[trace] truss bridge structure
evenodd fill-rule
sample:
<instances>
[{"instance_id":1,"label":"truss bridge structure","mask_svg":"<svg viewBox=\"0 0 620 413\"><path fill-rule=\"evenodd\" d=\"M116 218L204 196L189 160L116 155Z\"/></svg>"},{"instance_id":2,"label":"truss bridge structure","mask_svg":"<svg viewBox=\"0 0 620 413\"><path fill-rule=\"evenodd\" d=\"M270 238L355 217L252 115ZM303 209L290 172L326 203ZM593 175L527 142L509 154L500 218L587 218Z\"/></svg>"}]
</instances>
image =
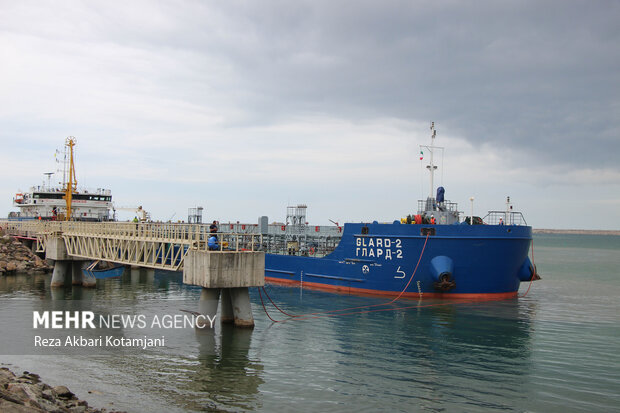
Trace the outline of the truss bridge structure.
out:
<instances>
[{"instance_id":1,"label":"truss bridge structure","mask_svg":"<svg viewBox=\"0 0 620 413\"><path fill-rule=\"evenodd\" d=\"M36 240L36 251L47 253L52 249L64 248L69 259L97 260L142 267L174 271L182 271L185 259L189 251L195 251L215 253L230 252L255 252L262 243L262 234L232 233L210 234L208 225L198 224L112 222L32 221L0 221L0 227L8 234ZM217 238L217 244L209 246L208 239L215 234Z\"/></svg>"}]
</instances>

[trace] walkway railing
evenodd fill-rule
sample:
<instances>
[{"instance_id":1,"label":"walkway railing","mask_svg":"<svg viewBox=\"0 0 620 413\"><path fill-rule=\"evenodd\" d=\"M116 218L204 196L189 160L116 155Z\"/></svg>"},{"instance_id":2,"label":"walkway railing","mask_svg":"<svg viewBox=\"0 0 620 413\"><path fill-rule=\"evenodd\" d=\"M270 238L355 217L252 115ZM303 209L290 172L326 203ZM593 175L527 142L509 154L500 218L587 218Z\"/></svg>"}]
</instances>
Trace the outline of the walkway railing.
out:
<instances>
[{"instance_id":1,"label":"walkway railing","mask_svg":"<svg viewBox=\"0 0 620 413\"><path fill-rule=\"evenodd\" d=\"M52 237L62 237L69 255L75 257L177 271L182 269L184 257L190 249L215 253L222 252L244 252L258 250L262 243L262 234L247 234L225 233L217 234L217 244L209 246L209 238L215 234L210 234L208 225L194 224L112 222L99 223L83 222L31 221L14 221L0 220L0 226L7 234L37 238L37 252L45 252L48 240Z\"/></svg>"}]
</instances>

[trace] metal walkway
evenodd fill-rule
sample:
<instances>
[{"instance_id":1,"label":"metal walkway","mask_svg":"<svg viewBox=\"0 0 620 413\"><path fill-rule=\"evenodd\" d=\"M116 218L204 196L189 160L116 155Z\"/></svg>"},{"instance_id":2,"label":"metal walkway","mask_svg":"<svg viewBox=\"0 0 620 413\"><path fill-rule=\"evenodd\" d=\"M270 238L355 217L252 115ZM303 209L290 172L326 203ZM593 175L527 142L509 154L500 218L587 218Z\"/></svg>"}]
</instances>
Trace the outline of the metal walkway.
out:
<instances>
[{"instance_id":1,"label":"metal walkway","mask_svg":"<svg viewBox=\"0 0 620 413\"><path fill-rule=\"evenodd\" d=\"M98 260L143 267L176 271L182 270L185 257L189 250L216 252L241 252L258 250L263 237L259 234L218 233L218 250L209 250L207 243L210 234L208 225L196 224L110 222L93 223L85 222L21 221L0 220L0 226L7 234L35 238L37 243L37 252L45 252L50 238L62 238L68 255L72 257L93 260Z\"/></svg>"}]
</instances>

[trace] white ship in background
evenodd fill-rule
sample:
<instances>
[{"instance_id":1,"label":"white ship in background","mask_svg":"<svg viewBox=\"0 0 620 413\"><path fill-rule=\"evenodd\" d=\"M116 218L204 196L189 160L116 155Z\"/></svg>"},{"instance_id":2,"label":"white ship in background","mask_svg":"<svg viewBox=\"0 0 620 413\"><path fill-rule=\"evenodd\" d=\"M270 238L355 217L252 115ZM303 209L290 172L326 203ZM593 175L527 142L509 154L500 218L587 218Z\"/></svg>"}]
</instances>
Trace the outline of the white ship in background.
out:
<instances>
[{"instance_id":1,"label":"white ship in background","mask_svg":"<svg viewBox=\"0 0 620 413\"><path fill-rule=\"evenodd\" d=\"M53 220L100 221L113 220L113 207L111 190L100 188L93 190L78 188L73 160L73 148L76 142L75 138L67 137L65 145L62 173L62 181L55 185L51 184L53 173L44 173L47 177L47 184L32 187L27 191L16 193L12 204L18 208L19 212L11 212L7 218L25 220L32 219Z\"/></svg>"}]
</instances>

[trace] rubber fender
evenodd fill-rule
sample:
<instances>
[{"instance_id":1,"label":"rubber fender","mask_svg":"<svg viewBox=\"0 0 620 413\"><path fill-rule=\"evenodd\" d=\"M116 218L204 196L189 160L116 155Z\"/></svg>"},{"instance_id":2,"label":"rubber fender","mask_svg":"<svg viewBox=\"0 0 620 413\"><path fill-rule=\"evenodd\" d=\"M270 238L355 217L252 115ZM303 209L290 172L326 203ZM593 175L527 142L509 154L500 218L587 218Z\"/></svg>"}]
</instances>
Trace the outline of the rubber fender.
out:
<instances>
[{"instance_id":1,"label":"rubber fender","mask_svg":"<svg viewBox=\"0 0 620 413\"><path fill-rule=\"evenodd\" d=\"M454 268L453 260L446 256L436 256L430 261L431 267L431 272L434 279L439 282L443 279L447 280L451 279L453 274Z\"/></svg>"},{"instance_id":2,"label":"rubber fender","mask_svg":"<svg viewBox=\"0 0 620 413\"><path fill-rule=\"evenodd\" d=\"M534 267L529 257L526 257L526 258L521 267L520 268L518 276L519 280L523 282L526 282L531 280L533 275L535 272Z\"/></svg>"}]
</instances>

